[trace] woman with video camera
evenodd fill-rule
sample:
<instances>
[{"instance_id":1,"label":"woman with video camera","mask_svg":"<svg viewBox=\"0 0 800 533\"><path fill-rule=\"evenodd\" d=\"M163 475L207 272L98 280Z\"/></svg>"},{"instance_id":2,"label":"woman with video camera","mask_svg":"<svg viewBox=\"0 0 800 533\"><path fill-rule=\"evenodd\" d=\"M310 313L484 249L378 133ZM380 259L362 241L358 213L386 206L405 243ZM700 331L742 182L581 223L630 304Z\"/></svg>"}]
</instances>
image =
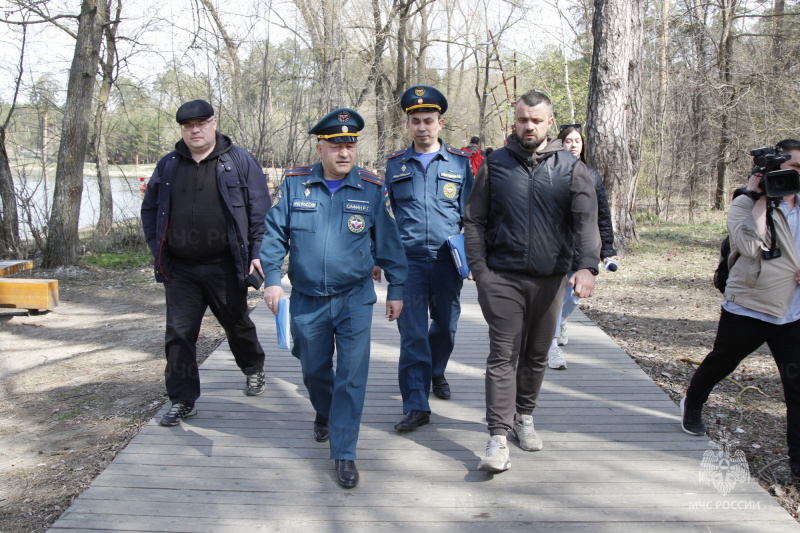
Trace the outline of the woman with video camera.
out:
<instances>
[{"instance_id":1,"label":"woman with video camera","mask_svg":"<svg viewBox=\"0 0 800 533\"><path fill-rule=\"evenodd\" d=\"M779 370L787 409L787 438L791 471L795 479L800 479L800 284L800 257L800 195L792 194L779 198L767 198L762 189L762 173L750 174L745 192L734 199L727 216L727 226L731 244L730 273L725 290L718 330L712 350L696 370L681 404L683 430L690 435L702 435L706 432L702 419L702 409L712 390L719 382L734 371L741 361L764 343L768 345ZM784 170L800 170L800 140L783 140L776 146L792 156L779 167Z\"/></svg>"}]
</instances>

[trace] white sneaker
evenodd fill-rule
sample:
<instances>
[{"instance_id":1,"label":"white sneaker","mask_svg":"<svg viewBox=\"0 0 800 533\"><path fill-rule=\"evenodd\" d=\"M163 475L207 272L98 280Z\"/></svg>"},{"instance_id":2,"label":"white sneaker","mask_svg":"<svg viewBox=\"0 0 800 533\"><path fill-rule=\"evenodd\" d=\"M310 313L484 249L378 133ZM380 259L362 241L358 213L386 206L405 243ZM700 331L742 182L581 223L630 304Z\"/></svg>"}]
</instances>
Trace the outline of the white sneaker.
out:
<instances>
[{"instance_id":1,"label":"white sneaker","mask_svg":"<svg viewBox=\"0 0 800 533\"><path fill-rule=\"evenodd\" d=\"M514 423L513 434L518 441L521 448L527 451L540 451L543 447L543 441L536 433L534 429L533 419L532 415L521 415L521 421Z\"/></svg>"},{"instance_id":2,"label":"white sneaker","mask_svg":"<svg viewBox=\"0 0 800 533\"><path fill-rule=\"evenodd\" d=\"M477 470L492 472L501 472L510 469L510 458L508 449L499 436L492 436L487 444L485 457L481 460Z\"/></svg>"},{"instance_id":3,"label":"white sneaker","mask_svg":"<svg viewBox=\"0 0 800 533\"><path fill-rule=\"evenodd\" d=\"M568 344L568 340L566 320L562 318L560 325L560 329L559 334L557 338L557 342L558 346L563 346Z\"/></svg>"},{"instance_id":4,"label":"white sneaker","mask_svg":"<svg viewBox=\"0 0 800 533\"><path fill-rule=\"evenodd\" d=\"M564 370L568 367L564 357L563 351L557 346L549 348L551 349L548 352L548 366L552 369L560 370Z\"/></svg>"}]
</instances>

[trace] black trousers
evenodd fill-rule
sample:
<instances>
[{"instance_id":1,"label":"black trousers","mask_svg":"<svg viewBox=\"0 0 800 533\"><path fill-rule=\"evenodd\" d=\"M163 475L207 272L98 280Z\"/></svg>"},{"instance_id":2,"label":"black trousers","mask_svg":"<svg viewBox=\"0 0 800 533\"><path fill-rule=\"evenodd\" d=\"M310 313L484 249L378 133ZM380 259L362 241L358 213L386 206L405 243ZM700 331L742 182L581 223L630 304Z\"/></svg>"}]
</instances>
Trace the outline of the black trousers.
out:
<instances>
[{"instance_id":1,"label":"black trousers","mask_svg":"<svg viewBox=\"0 0 800 533\"><path fill-rule=\"evenodd\" d=\"M263 371L265 355L258 339L255 325L249 317L247 302L247 289L239 286L236 270L231 258L225 258L218 261L198 264L175 260L168 281L164 283L167 309L165 343L166 360L165 379L168 395L172 402L185 401L193 405L200 395L200 382L196 354L196 344L204 314L209 307L225 331L227 339L237 365L246 376Z\"/></svg>"},{"instance_id":2,"label":"black trousers","mask_svg":"<svg viewBox=\"0 0 800 533\"><path fill-rule=\"evenodd\" d=\"M705 404L714 386L734 371L741 361L764 343L768 345L776 362L783 387L787 413L787 440L791 465L800 467L800 320L782 325L775 325L760 320L731 313L722 309L717 335L712 350L696 370L686 394L689 401L699 404Z\"/></svg>"}]
</instances>

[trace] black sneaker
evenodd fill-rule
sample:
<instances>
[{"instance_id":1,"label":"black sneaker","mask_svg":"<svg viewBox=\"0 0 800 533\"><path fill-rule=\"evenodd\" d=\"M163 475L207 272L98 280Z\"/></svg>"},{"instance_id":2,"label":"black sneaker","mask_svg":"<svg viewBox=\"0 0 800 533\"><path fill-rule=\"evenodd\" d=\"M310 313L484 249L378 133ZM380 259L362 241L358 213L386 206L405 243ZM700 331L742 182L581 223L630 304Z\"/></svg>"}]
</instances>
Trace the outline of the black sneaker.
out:
<instances>
[{"instance_id":1,"label":"black sneaker","mask_svg":"<svg viewBox=\"0 0 800 533\"><path fill-rule=\"evenodd\" d=\"M246 386L244 390L244 394L248 396L252 396L261 395L265 390L265 374L263 371L246 377Z\"/></svg>"},{"instance_id":2,"label":"black sneaker","mask_svg":"<svg viewBox=\"0 0 800 533\"><path fill-rule=\"evenodd\" d=\"M683 431L688 434L695 436L701 436L705 434L706 429L702 421L702 403L698 406L695 405L685 397L681 399L680 406L682 418L681 423Z\"/></svg>"},{"instance_id":3,"label":"black sneaker","mask_svg":"<svg viewBox=\"0 0 800 533\"><path fill-rule=\"evenodd\" d=\"M175 426L180 424L183 419L197 414L196 408L184 401L180 401L173 404L170 410L161 418L160 423L163 426Z\"/></svg>"}]
</instances>

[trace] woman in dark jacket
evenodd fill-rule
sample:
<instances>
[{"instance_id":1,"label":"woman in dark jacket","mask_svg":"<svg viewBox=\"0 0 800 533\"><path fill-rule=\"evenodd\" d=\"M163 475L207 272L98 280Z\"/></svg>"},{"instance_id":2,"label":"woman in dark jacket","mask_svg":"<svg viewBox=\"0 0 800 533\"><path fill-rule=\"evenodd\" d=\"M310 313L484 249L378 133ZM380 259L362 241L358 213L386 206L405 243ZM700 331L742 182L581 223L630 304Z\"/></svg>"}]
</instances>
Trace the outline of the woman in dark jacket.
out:
<instances>
[{"instance_id":1,"label":"woman in dark jacket","mask_svg":"<svg viewBox=\"0 0 800 533\"><path fill-rule=\"evenodd\" d=\"M601 239L601 261L616 255L616 251L613 247L614 238L612 220L605 189L602 179L598 171L592 167L587 165L595 186L598 204L598 223ZM571 286L567 284L565 290L561 313L552 345L548 354L548 364L550 368L562 370L567 367L563 352L559 347L567 344L566 321L569 315L574 311L580 299L573 294ZM583 152L584 140L580 124L560 125L560 132L557 139L562 141L562 147L586 163ZM573 264L570 275L577 269L577 265Z\"/></svg>"}]
</instances>

